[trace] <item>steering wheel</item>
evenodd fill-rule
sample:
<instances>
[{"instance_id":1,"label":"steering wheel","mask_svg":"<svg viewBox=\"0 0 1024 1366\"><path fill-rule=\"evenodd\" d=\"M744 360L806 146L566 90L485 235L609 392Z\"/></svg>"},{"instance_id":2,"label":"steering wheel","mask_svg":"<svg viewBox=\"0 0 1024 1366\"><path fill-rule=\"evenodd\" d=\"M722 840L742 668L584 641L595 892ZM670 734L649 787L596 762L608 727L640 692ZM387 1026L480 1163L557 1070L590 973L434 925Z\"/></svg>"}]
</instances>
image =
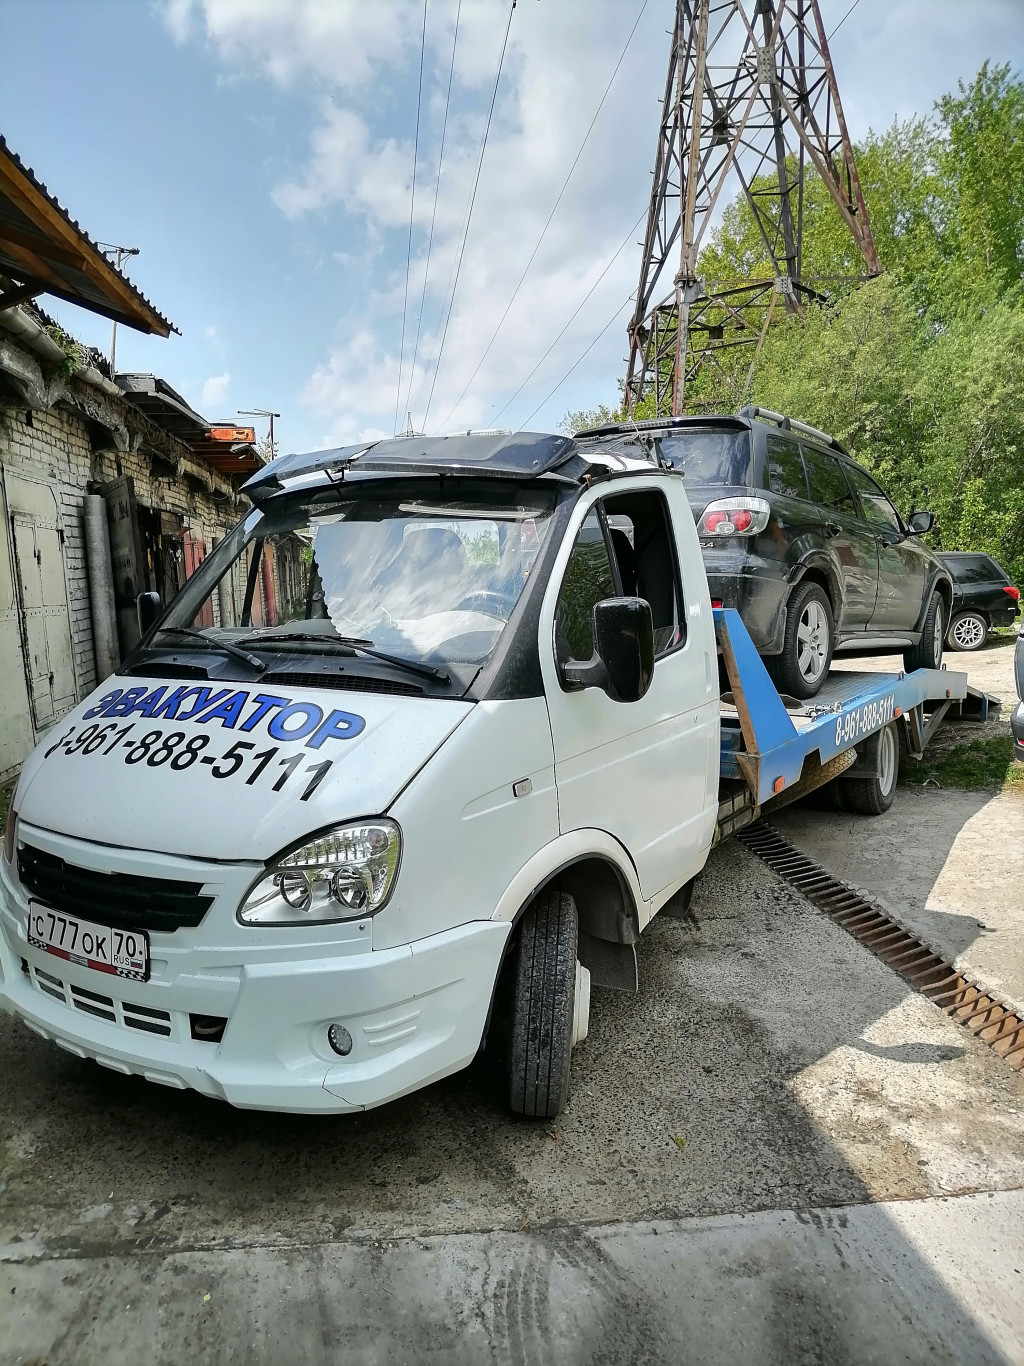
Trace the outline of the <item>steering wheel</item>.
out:
<instances>
[{"instance_id":1,"label":"steering wheel","mask_svg":"<svg viewBox=\"0 0 1024 1366\"><path fill-rule=\"evenodd\" d=\"M515 598L509 595L485 590L479 590L468 595L457 604L457 610L478 611L482 613L506 621L515 603Z\"/></svg>"}]
</instances>

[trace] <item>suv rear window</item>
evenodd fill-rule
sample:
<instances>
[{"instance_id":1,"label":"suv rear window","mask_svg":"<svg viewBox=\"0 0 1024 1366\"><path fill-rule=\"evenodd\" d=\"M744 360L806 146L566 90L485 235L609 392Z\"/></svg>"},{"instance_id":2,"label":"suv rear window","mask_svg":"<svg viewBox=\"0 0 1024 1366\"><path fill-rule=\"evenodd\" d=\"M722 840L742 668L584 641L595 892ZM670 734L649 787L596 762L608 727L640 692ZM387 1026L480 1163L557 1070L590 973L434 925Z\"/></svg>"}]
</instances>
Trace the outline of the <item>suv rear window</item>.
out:
<instances>
[{"instance_id":1,"label":"suv rear window","mask_svg":"<svg viewBox=\"0 0 1024 1366\"><path fill-rule=\"evenodd\" d=\"M987 555L978 555L964 554L943 559L955 580L962 582L981 582L1005 579L1007 575Z\"/></svg>"},{"instance_id":2,"label":"suv rear window","mask_svg":"<svg viewBox=\"0 0 1024 1366\"><path fill-rule=\"evenodd\" d=\"M683 431L675 431L656 438L656 444L662 456L683 472L687 485L748 485L750 476L750 433L747 429L737 430L714 428L688 428Z\"/></svg>"},{"instance_id":3,"label":"suv rear window","mask_svg":"<svg viewBox=\"0 0 1024 1366\"><path fill-rule=\"evenodd\" d=\"M766 463L769 487L773 492L807 500L807 483L799 446L796 442L770 435L766 438Z\"/></svg>"}]
</instances>

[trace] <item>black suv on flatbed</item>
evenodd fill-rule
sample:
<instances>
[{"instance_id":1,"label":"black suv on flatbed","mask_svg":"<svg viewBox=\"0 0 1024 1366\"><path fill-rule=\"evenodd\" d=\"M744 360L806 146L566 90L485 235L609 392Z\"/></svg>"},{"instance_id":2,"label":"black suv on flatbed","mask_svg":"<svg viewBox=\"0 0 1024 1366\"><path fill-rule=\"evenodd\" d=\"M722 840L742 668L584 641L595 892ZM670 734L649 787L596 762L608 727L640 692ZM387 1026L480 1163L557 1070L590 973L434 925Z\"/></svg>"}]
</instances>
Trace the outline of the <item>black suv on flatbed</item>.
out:
<instances>
[{"instance_id":1,"label":"black suv on flatbed","mask_svg":"<svg viewBox=\"0 0 1024 1366\"><path fill-rule=\"evenodd\" d=\"M1020 592L999 564L986 554L969 552L941 552L939 557L952 575L954 591L951 617L947 633L947 642L954 651L970 651L982 648L992 627L1011 625L1017 616Z\"/></svg>"},{"instance_id":2,"label":"black suv on flatbed","mask_svg":"<svg viewBox=\"0 0 1024 1366\"><path fill-rule=\"evenodd\" d=\"M825 681L834 652L867 654L902 652L906 669L939 666L954 593L948 569L918 538L933 527L933 514L919 510L904 521L882 489L834 438L805 424L761 408L747 407L730 416L705 415L610 425L579 434L576 440L597 443L635 456L641 446L649 457L670 463L682 472L697 525L714 605L736 608L780 689L801 699L815 695Z\"/></svg>"}]
</instances>

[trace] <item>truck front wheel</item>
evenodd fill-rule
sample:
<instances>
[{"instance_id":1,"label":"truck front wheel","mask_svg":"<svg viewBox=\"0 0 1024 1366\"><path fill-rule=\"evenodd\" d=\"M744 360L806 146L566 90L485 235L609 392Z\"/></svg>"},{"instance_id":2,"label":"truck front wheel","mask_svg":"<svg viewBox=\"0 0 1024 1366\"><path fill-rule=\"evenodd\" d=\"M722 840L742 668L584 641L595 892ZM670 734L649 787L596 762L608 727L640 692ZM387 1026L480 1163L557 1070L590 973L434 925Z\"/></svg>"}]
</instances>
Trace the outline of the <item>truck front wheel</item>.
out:
<instances>
[{"instance_id":1,"label":"truck front wheel","mask_svg":"<svg viewBox=\"0 0 1024 1366\"><path fill-rule=\"evenodd\" d=\"M540 892L523 916L516 954L508 1067L510 1108L516 1114L549 1119L560 1113L568 1099L572 1044L585 1035L586 1022L578 1017L589 1008L589 980L579 981L584 972L577 964L578 918L573 897L554 888Z\"/></svg>"}]
</instances>

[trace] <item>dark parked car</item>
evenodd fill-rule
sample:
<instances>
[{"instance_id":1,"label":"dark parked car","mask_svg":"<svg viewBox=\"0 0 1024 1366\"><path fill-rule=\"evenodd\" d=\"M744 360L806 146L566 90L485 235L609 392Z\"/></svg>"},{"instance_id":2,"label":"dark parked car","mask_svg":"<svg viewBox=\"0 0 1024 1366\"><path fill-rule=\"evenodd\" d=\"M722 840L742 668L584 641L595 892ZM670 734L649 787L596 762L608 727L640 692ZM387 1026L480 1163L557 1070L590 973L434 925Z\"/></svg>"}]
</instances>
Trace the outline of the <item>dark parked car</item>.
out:
<instances>
[{"instance_id":1,"label":"dark parked car","mask_svg":"<svg viewBox=\"0 0 1024 1366\"><path fill-rule=\"evenodd\" d=\"M978 649L984 644L992 627L1011 625L1017 615L1020 593L1000 565L985 553L941 552L939 557L952 575L954 589L951 618L947 632L947 642L952 650L967 651Z\"/></svg>"},{"instance_id":2,"label":"dark parked car","mask_svg":"<svg viewBox=\"0 0 1024 1366\"><path fill-rule=\"evenodd\" d=\"M816 695L827 676L833 653L902 653L906 669L939 666L954 591L948 569L918 538L933 526L933 514L917 510L905 521L882 489L836 440L808 425L762 409L748 407L731 416L699 416L610 425L579 436L635 456L640 446L649 457L669 462L683 473L701 540L713 602L737 609L781 690L802 699Z\"/></svg>"}]
</instances>

